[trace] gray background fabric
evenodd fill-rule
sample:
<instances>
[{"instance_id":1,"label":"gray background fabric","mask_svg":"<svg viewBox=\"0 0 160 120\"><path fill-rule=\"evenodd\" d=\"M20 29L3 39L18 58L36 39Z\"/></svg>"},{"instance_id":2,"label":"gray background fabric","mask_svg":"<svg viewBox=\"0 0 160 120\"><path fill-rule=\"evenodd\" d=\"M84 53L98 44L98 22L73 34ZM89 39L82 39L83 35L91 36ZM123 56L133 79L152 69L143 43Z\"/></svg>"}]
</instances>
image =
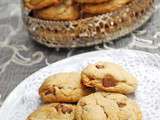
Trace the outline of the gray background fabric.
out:
<instances>
[{"instance_id":1,"label":"gray background fabric","mask_svg":"<svg viewBox=\"0 0 160 120\"><path fill-rule=\"evenodd\" d=\"M156 0L156 8L154 14L149 22L142 27L136 31L127 36L112 42L91 47L87 48L71 49L54 49L48 48L33 41L29 37L23 26L21 18L21 14L20 1L16 0L0 0L0 97L1 95L0 102L2 103L10 92L22 81L27 77L39 69L57 61L74 55L95 50L107 49L105 50L121 48L141 50L153 53L157 53L160 54L160 1Z\"/></svg>"}]
</instances>

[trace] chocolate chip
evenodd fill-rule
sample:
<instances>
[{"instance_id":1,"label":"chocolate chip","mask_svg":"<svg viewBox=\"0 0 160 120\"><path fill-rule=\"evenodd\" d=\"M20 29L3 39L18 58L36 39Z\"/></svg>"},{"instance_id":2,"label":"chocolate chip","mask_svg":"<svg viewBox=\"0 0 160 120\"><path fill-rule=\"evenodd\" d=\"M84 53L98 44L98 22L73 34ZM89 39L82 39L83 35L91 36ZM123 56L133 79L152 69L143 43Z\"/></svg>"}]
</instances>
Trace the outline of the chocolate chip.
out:
<instances>
[{"instance_id":1,"label":"chocolate chip","mask_svg":"<svg viewBox=\"0 0 160 120\"><path fill-rule=\"evenodd\" d=\"M92 76L88 76L90 75L86 76L88 77L90 81L94 80L96 79Z\"/></svg>"},{"instance_id":2,"label":"chocolate chip","mask_svg":"<svg viewBox=\"0 0 160 120\"><path fill-rule=\"evenodd\" d=\"M63 87L59 86L58 89L63 89Z\"/></svg>"},{"instance_id":3,"label":"chocolate chip","mask_svg":"<svg viewBox=\"0 0 160 120\"><path fill-rule=\"evenodd\" d=\"M102 82L103 82L103 86L106 87L112 87L116 86L117 82L113 76L112 75L109 75L105 76L105 77Z\"/></svg>"},{"instance_id":4,"label":"chocolate chip","mask_svg":"<svg viewBox=\"0 0 160 120\"><path fill-rule=\"evenodd\" d=\"M49 90L45 92L45 95L47 95L51 94L51 91Z\"/></svg>"},{"instance_id":5,"label":"chocolate chip","mask_svg":"<svg viewBox=\"0 0 160 120\"><path fill-rule=\"evenodd\" d=\"M104 67L104 65L97 64L96 67L98 69L103 69Z\"/></svg>"},{"instance_id":6,"label":"chocolate chip","mask_svg":"<svg viewBox=\"0 0 160 120\"><path fill-rule=\"evenodd\" d=\"M52 86L52 88L47 88L49 89L45 90L45 95L53 94L54 96L56 93L56 91L54 87L56 86Z\"/></svg>"},{"instance_id":7,"label":"chocolate chip","mask_svg":"<svg viewBox=\"0 0 160 120\"><path fill-rule=\"evenodd\" d=\"M109 117L107 113L105 113L107 119Z\"/></svg>"},{"instance_id":8,"label":"chocolate chip","mask_svg":"<svg viewBox=\"0 0 160 120\"><path fill-rule=\"evenodd\" d=\"M117 103L120 108L127 106L126 105L126 103Z\"/></svg>"},{"instance_id":9,"label":"chocolate chip","mask_svg":"<svg viewBox=\"0 0 160 120\"><path fill-rule=\"evenodd\" d=\"M62 104L59 104L55 106L55 108L58 112L60 108L61 108Z\"/></svg>"},{"instance_id":10,"label":"chocolate chip","mask_svg":"<svg viewBox=\"0 0 160 120\"><path fill-rule=\"evenodd\" d=\"M85 106L87 104L83 102L80 102L81 107L82 106Z\"/></svg>"},{"instance_id":11,"label":"chocolate chip","mask_svg":"<svg viewBox=\"0 0 160 120\"><path fill-rule=\"evenodd\" d=\"M63 106L62 111L64 113L71 113L73 110L71 107Z\"/></svg>"}]
</instances>

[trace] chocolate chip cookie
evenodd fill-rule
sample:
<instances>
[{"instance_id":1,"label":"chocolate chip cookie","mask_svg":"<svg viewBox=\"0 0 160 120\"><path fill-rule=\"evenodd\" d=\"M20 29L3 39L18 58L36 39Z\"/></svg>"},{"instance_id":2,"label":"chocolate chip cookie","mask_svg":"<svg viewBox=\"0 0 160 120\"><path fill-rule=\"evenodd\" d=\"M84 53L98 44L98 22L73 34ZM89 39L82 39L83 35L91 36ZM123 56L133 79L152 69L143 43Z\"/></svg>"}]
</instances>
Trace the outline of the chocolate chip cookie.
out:
<instances>
[{"instance_id":1,"label":"chocolate chip cookie","mask_svg":"<svg viewBox=\"0 0 160 120\"><path fill-rule=\"evenodd\" d=\"M80 3L85 4L83 3L87 4L86 3L92 4L101 3L107 2L112 0L76 0L74 1Z\"/></svg>"},{"instance_id":2,"label":"chocolate chip cookie","mask_svg":"<svg viewBox=\"0 0 160 120\"><path fill-rule=\"evenodd\" d=\"M77 72L69 72L67 73L59 73L52 76L48 77L45 81L41 86L39 90L39 93L41 97L43 102L47 103L56 102L77 102L80 98L89 94L93 91L90 89L85 88L81 83L81 74Z\"/></svg>"},{"instance_id":3,"label":"chocolate chip cookie","mask_svg":"<svg viewBox=\"0 0 160 120\"><path fill-rule=\"evenodd\" d=\"M95 64L89 64L82 72L82 82L85 86L90 87L96 88L98 90L102 90L108 92L115 92L125 94L133 93L136 90L137 86L137 82L136 78L129 73L119 65L113 63L105 62L99 62Z\"/></svg>"},{"instance_id":4,"label":"chocolate chip cookie","mask_svg":"<svg viewBox=\"0 0 160 120\"><path fill-rule=\"evenodd\" d=\"M55 104L44 105L39 108L28 117L27 120L75 120L75 106L67 104L53 103Z\"/></svg>"},{"instance_id":5,"label":"chocolate chip cookie","mask_svg":"<svg viewBox=\"0 0 160 120\"><path fill-rule=\"evenodd\" d=\"M24 0L25 6L30 9L33 10L37 9L41 9L52 5L56 5L61 3L61 0Z\"/></svg>"},{"instance_id":6,"label":"chocolate chip cookie","mask_svg":"<svg viewBox=\"0 0 160 120\"><path fill-rule=\"evenodd\" d=\"M39 18L46 20L63 20L61 21L66 20L74 20L79 18L80 16L80 12L77 6L73 5L73 1L71 0L66 0L61 3L61 4L54 6L53 5L43 9L38 10L34 10L33 13L33 15Z\"/></svg>"},{"instance_id":7,"label":"chocolate chip cookie","mask_svg":"<svg viewBox=\"0 0 160 120\"><path fill-rule=\"evenodd\" d=\"M125 95L114 93L97 92L85 97L84 97L79 101L78 106L76 110L76 119L79 120L142 120L142 114L137 104L133 101L125 96Z\"/></svg>"},{"instance_id":8,"label":"chocolate chip cookie","mask_svg":"<svg viewBox=\"0 0 160 120\"><path fill-rule=\"evenodd\" d=\"M109 0L111 1L97 4L86 4L82 6L82 10L84 13L93 14L100 14L109 13L117 10L121 8L132 1L133 0Z\"/></svg>"}]
</instances>

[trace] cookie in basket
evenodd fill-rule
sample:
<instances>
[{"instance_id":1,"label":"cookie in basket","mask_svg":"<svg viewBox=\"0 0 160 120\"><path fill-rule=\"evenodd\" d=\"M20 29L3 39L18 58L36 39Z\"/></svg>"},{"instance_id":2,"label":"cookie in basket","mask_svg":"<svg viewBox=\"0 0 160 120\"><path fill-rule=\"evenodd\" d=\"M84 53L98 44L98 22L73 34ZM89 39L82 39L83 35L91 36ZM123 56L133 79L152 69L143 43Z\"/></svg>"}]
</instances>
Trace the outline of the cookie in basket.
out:
<instances>
[{"instance_id":1,"label":"cookie in basket","mask_svg":"<svg viewBox=\"0 0 160 120\"><path fill-rule=\"evenodd\" d=\"M37 9L41 9L52 5L56 5L61 3L61 0L24 0L24 3L27 8L33 10Z\"/></svg>"},{"instance_id":2,"label":"cookie in basket","mask_svg":"<svg viewBox=\"0 0 160 120\"><path fill-rule=\"evenodd\" d=\"M74 20L79 18L80 17L80 13L77 6L73 6L72 3L73 5L73 1L71 0L65 0L67 1L63 1L60 5L54 6L50 6L50 7L39 10L37 10L33 11L33 15L37 17L38 18L44 19L47 20L60 20L58 21L65 20Z\"/></svg>"}]
</instances>

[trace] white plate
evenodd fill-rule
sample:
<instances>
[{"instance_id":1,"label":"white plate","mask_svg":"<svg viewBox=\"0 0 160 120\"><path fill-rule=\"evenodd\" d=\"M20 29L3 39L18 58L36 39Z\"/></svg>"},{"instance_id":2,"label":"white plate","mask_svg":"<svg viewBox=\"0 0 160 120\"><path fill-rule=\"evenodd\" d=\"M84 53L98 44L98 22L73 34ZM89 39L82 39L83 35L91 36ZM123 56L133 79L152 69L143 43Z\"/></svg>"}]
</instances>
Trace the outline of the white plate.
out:
<instances>
[{"instance_id":1,"label":"white plate","mask_svg":"<svg viewBox=\"0 0 160 120\"><path fill-rule=\"evenodd\" d=\"M26 79L19 85L13 91L6 100L0 110L0 120L25 120L28 115L39 106L40 102L39 96L38 93L38 89L41 84L45 78L49 77L48 76L58 72L67 71L78 71L85 67L88 63L92 63L101 60L105 61L109 61L120 64L126 68L131 73L136 76L139 81L139 86L133 97L139 104L141 107L143 114L143 120L160 120L160 56L142 52L138 51L124 50L114 50L108 51L102 50L104 51L99 51L88 53L83 54L66 59L53 64L46 67L40 70L32 75Z\"/></svg>"}]
</instances>

